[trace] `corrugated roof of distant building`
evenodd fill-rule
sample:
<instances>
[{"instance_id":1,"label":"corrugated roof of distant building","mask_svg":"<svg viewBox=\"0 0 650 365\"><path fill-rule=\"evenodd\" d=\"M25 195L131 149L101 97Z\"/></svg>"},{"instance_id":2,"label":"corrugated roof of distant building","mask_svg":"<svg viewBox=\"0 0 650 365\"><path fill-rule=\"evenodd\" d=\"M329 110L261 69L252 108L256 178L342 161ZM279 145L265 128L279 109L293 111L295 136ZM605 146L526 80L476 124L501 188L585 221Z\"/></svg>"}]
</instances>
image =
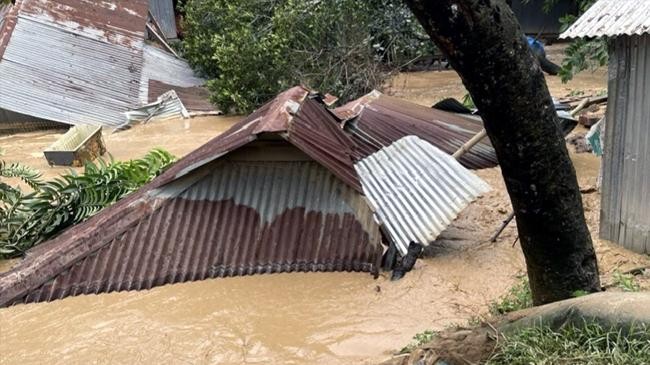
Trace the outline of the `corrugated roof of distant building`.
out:
<instances>
[{"instance_id":1,"label":"corrugated roof of distant building","mask_svg":"<svg viewBox=\"0 0 650 365\"><path fill-rule=\"evenodd\" d=\"M599 37L605 36L612 37L626 35L641 35L650 33L650 1L646 0L599 0L594 4L573 24L563 33L559 37L564 38Z\"/></svg>"}]
</instances>

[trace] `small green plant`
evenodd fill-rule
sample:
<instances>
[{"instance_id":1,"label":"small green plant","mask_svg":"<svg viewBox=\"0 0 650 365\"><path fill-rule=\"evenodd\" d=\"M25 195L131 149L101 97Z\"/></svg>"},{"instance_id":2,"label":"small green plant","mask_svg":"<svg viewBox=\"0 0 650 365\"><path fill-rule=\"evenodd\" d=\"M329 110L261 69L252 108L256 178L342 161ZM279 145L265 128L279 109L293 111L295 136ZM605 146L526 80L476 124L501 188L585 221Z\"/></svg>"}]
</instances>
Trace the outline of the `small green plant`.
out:
<instances>
[{"instance_id":1,"label":"small green plant","mask_svg":"<svg viewBox=\"0 0 650 365\"><path fill-rule=\"evenodd\" d=\"M522 276L517 284L510 289L508 293L499 300L490 305L490 313L494 315L500 315L519 310L532 307L533 305L532 295L529 283L527 277Z\"/></svg>"},{"instance_id":2,"label":"small green plant","mask_svg":"<svg viewBox=\"0 0 650 365\"><path fill-rule=\"evenodd\" d=\"M579 326L569 324L556 331L547 326L536 326L523 329L509 336L505 336L494 355L488 360L487 365L533 364L540 365L605 364L618 365L645 365L650 364L650 329L643 325L638 325L626 330L620 329L607 328L595 323L585 323Z\"/></svg>"},{"instance_id":3,"label":"small green plant","mask_svg":"<svg viewBox=\"0 0 650 365\"><path fill-rule=\"evenodd\" d=\"M399 353L408 353L412 351L416 348L433 340L437 336L438 332L431 330L425 330L425 331L417 334L413 337L411 343L401 349Z\"/></svg>"},{"instance_id":4,"label":"small green plant","mask_svg":"<svg viewBox=\"0 0 650 365\"><path fill-rule=\"evenodd\" d=\"M472 98L470 94L468 93L464 95L462 100L462 104L469 109L476 109L476 107Z\"/></svg>"},{"instance_id":5,"label":"small green plant","mask_svg":"<svg viewBox=\"0 0 650 365\"><path fill-rule=\"evenodd\" d=\"M588 295L590 293L584 290L577 290L572 293L572 295L575 299L576 298Z\"/></svg>"},{"instance_id":6,"label":"small green plant","mask_svg":"<svg viewBox=\"0 0 650 365\"><path fill-rule=\"evenodd\" d=\"M174 157L164 150L156 149L149 152L144 158L123 162L106 162L101 160L96 164L87 162L83 175L72 171L50 181L41 181L39 172L19 164L8 165L0 161L0 176L21 178L33 188L33 192L25 193L19 188L0 182L0 258L12 258L20 255L30 248L58 234L66 228L85 220L102 209L114 203L152 180L174 161Z\"/></svg>"},{"instance_id":7,"label":"small green plant","mask_svg":"<svg viewBox=\"0 0 650 365\"><path fill-rule=\"evenodd\" d=\"M634 276L629 274L623 274L617 271L613 275L613 285L621 289L626 292L638 292L640 289L640 287L635 280Z\"/></svg>"}]
</instances>

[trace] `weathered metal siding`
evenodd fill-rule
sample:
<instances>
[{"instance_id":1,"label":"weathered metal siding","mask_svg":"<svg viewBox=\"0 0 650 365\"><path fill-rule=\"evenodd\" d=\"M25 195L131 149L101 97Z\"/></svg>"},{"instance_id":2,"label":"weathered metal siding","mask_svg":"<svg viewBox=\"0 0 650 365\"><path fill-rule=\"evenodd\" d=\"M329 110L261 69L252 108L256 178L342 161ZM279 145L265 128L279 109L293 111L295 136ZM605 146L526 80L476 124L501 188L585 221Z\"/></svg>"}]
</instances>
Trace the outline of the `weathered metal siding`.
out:
<instances>
[{"instance_id":1,"label":"weathered metal siding","mask_svg":"<svg viewBox=\"0 0 650 365\"><path fill-rule=\"evenodd\" d=\"M415 136L407 136L358 162L356 167L361 179L364 190L380 221L401 253L406 254L409 243L413 241L426 245L433 241L456 217L461 211L482 193L489 191L489 186L483 181L464 167L452 157L429 143Z\"/></svg>"},{"instance_id":2,"label":"weathered metal siding","mask_svg":"<svg viewBox=\"0 0 650 365\"><path fill-rule=\"evenodd\" d=\"M177 39L177 32L174 9L172 0L149 0L149 10L161 28L166 39Z\"/></svg>"},{"instance_id":3,"label":"weathered metal siding","mask_svg":"<svg viewBox=\"0 0 650 365\"><path fill-rule=\"evenodd\" d=\"M629 249L639 252L650 253L650 94L647 89L650 84L650 35L618 37L611 41L610 48L609 75L609 94L605 135L605 147L603 161L603 174L600 235L604 238L618 243Z\"/></svg>"},{"instance_id":4,"label":"weathered metal siding","mask_svg":"<svg viewBox=\"0 0 650 365\"><path fill-rule=\"evenodd\" d=\"M573 24L563 33L561 34L560 38L597 37L607 36L611 37L621 35L642 35L650 32L650 1L646 0L599 0L594 4Z\"/></svg>"},{"instance_id":5,"label":"weathered metal siding","mask_svg":"<svg viewBox=\"0 0 650 365\"><path fill-rule=\"evenodd\" d=\"M190 66L185 60L178 58L171 54L154 46L145 44L143 50L143 63L142 74L140 82L140 90L139 94L140 102L144 104L148 102L149 94L149 80L155 80L166 84L184 87L192 87L204 85L206 80L196 76Z\"/></svg>"},{"instance_id":6,"label":"weathered metal siding","mask_svg":"<svg viewBox=\"0 0 650 365\"><path fill-rule=\"evenodd\" d=\"M48 0L39 1L29 0L18 3L11 12L15 15L15 24L4 26L0 48L6 45L0 61L0 108L48 120L71 124L118 125L123 122L123 112L138 104L138 83L141 77L143 36L146 17L146 1L133 1L126 5L90 1L81 5L77 1L65 0L52 1Z\"/></svg>"},{"instance_id":7,"label":"weathered metal siding","mask_svg":"<svg viewBox=\"0 0 650 365\"><path fill-rule=\"evenodd\" d=\"M12 304L53 300L74 295L116 291L145 289L169 283L199 280L206 278L295 271L376 271L382 252L379 230L362 196L339 180L323 167L312 161L287 162L255 162L227 161L196 172L204 177L191 176L170 186L150 193L150 197L165 200L159 208L139 220L99 249L60 272L40 287L12 300Z\"/></svg>"}]
</instances>

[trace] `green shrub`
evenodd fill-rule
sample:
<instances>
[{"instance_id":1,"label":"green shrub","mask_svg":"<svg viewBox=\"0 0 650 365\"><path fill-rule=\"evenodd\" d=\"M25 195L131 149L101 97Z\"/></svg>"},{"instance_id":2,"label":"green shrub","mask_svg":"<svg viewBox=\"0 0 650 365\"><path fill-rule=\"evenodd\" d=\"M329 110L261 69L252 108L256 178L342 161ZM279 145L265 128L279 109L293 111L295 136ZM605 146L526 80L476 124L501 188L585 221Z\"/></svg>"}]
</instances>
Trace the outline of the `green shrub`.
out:
<instances>
[{"instance_id":1,"label":"green shrub","mask_svg":"<svg viewBox=\"0 0 650 365\"><path fill-rule=\"evenodd\" d=\"M25 193L18 188L0 182L0 258L12 258L20 255L28 249L56 235L66 228L84 220L144 185L160 174L164 169L174 161L174 157L164 150L154 149L143 158L124 162L113 162L107 163L101 160L96 164L87 163L83 174L78 175L73 171L47 182L40 181L38 172L18 164L8 166L0 161L0 176L21 178L34 188L33 192Z\"/></svg>"}]
</instances>

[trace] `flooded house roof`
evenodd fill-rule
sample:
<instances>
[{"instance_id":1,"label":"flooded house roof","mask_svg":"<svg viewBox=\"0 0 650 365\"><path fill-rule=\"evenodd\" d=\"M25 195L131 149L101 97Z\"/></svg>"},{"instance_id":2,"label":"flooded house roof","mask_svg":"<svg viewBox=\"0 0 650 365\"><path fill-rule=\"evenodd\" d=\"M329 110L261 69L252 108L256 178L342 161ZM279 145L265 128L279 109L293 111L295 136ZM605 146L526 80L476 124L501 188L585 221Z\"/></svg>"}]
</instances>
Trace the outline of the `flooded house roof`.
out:
<instances>
[{"instance_id":1,"label":"flooded house roof","mask_svg":"<svg viewBox=\"0 0 650 365\"><path fill-rule=\"evenodd\" d=\"M186 62L157 49L154 45L145 44L149 2L145 0L123 1L118 2L67 0L23 0L16 3L7 14L0 30L0 108L39 119L69 124L88 124L115 127L125 122L124 112L148 102L148 86L151 79L182 87L199 86L205 81L195 76Z\"/></svg>"},{"instance_id":2,"label":"flooded house roof","mask_svg":"<svg viewBox=\"0 0 650 365\"><path fill-rule=\"evenodd\" d=\"M451 157L430 143L414 135L401 138L375 154L365 156L358 151L352 139L341 127L341 121L321 102L320 97L300 86L286 91L225 132L180 160L143 188L55 238L32 249L12 271L0 275L0 306L56 299L71 295L150 288L157 285L215 277L291 271L377 271L383 250L382 233L402 251L407 240L430 242L467 204L488 189L487 185Z\"/></svg>"},{"instance_id":3,"label":"flooded house roof","mask_svg":"<svg viewBox=\"0 0 650 365\"><path fill-rule=\"evenodd\" d=\"M603 37L603 36L612 37L627 35L628 36L650 34L650 1L644 0L600 0L595 3L568 28L565 32L560 35L560 38Z\"/></svg>"},{"instance_id":4,"label":"flooded house roof","mask_svg":"<svg viewBox=\"0 0 650 365\"><path fill-rule=\"evenodd\" d=\"M376 90L366 95L333 110L336 115L344 122L345 129L351 137L360 153L364 156L374 153L401 138L410 135L416 135L434 145L448 154L453 154L466 142L483 129L481 121L472 117L448 112L427 107L385 95ZM460 158L461 164L467 168L474 169L493 167L498 164L496 153L487 137Z\"/></svg>"}]
</instances>

